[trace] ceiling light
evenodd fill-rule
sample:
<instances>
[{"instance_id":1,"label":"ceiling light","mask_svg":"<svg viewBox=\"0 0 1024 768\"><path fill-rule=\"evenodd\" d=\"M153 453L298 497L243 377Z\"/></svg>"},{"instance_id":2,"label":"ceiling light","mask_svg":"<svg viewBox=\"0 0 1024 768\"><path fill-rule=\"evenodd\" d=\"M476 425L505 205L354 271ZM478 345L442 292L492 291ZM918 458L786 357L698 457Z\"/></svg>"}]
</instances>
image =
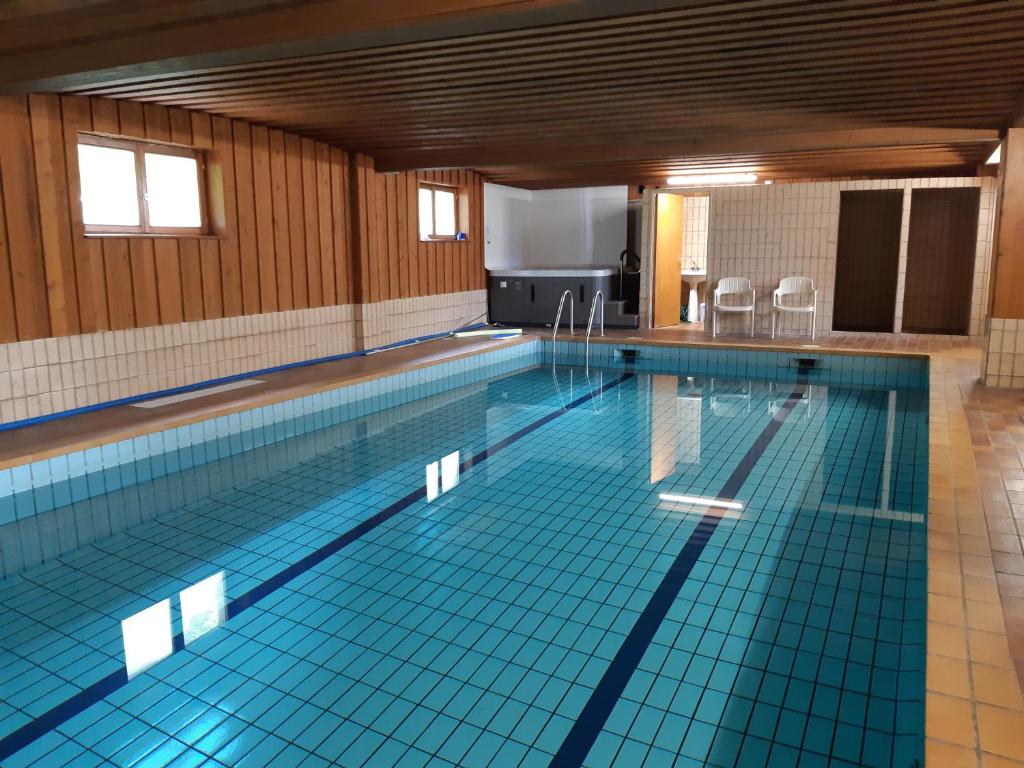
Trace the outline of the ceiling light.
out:
<instances>
[{"instance_id":1,"label":"ceiling light","mask_svg":"<svg viewBox=\"0 0 1024 768\"><path fill-rule=\"evenodd\" d=\"M765 185L769 185L773 184L773 180L769 179L766 179L764 182Z\"/></svg>"},{"instance_id":2,"label":"ceiling light","mask_svg":"<svg viewBox=\"0 0 1024 768\"><path fill-rule=\"evenodd\" d=\"M668 186L710 186L732 184L752 184L757 182L757 174L749 173L710 173L708 174L691 174L671 176L667 179Z\"/></svg>"},{"instance_id":3,"label":"ceiling light","mask_svg":"<svg viewBox=\"0 0 1024 768\"><path fill-rule=\"evenodd\" d=\"M992 153L986 161L986 165L990 165L999 164L1001 159L1001 144L999 144Z\"/></svg>"},{"instance_id":4,"label":"ceiling light","mask_svg":"<svg viewBox=\"0 0 1024 768\"><path fill-rule=\"evenodd\" d=\"M683 495L660 493L659 497L661 501L673 503L737 510L742 510L743 506L740 502L710 497Z\"/></svg>"}]
</instances>

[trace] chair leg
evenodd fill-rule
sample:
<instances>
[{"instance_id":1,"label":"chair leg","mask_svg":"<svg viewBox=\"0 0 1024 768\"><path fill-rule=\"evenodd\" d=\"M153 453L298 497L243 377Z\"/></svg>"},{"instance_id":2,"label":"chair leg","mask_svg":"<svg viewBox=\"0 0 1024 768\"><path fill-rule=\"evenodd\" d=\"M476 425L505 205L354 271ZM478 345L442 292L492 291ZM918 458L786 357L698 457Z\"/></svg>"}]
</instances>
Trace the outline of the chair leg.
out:
<instances>
[{"instance_id":1,"label":"chair leg","mask_svg":"<svg viewBox=\"0 0 1024 768\"><path fill-rule=\"evenodd\" d=\"M751 318L750 325L750 337L753 338L755 333L755 313L752 309L750 313Z\"/></svg>"},{"instance_id":2,"label":"chair leg","mask_svg":"<svg viewBox=\"0 0 1024 768\"><path fill-rule=\"evenodd\" d=\"M712 322L713 338L717 337L718 321L718 315L717 308L713 306L712 309Z\"/></svg>"},{"instance_id":3,"label":"chair leg","mask_svg":"<svg viewBox=\"0 0 1024 768\"><path fill-rule=\"evenodd\" d=\"M812 342L815 338L816 330L816 306L811 315L811 338Z\"/></svg>"},{"instance_id":4,"label":"chair leg","mask_svg":"<svg viewBox=\"0 0 1024 768\"><path fill-rule=\"evenodd\" d=\"M776 336L776 322L777 314L773 308L771 315L771 338L774 340Z\"/></svg>"}]
</instances>

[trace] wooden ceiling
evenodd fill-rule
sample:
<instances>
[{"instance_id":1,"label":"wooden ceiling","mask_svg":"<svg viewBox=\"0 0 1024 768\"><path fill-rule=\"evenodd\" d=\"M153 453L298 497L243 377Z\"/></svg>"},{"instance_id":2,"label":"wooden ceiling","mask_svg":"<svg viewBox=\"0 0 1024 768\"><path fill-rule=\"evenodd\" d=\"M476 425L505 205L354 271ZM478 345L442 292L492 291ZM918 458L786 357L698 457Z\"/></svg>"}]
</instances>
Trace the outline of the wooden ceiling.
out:
<instances>
[{"instance_id":1,"label":"wooden ceiling","mask_svg":"<svg viewBox=\"0 0 1024 768\"><path fill-rule=\"evenodd\" d=\"M115 50L95 45L101 22L75 38L74 25L53 26L53 14L70 0L47 0L51 34L34 56L44 61L26 60L34 29L31 17L0 35L0 63L14 66L21 86L131 99L209 111L277 126L374 156L380 169L472 167L503 183L534 187L608 183L658 183L671 173L713 168L750 170L773 178L971 172L983 162L1001 131L1019 117L1024 89L1024 3L1000 1L765 0L664 2L486 0L356 3L190 2L203 28L222 22L215 10L238 5L254 23L247 33L221 40L182 41L179 56L173 44L177 32L155 22L147 28L120 30ZM283 16L276 37L264 28L284 7L303 9L302 25L292 30ZM71 72L60 54L73 45L93 72ZM344 5L374 8L353 20L337 12ZM118 59L115 51L127 48L137 60ZM152 14L170 4L156 1Z\"/></svg>"}]
</instances>

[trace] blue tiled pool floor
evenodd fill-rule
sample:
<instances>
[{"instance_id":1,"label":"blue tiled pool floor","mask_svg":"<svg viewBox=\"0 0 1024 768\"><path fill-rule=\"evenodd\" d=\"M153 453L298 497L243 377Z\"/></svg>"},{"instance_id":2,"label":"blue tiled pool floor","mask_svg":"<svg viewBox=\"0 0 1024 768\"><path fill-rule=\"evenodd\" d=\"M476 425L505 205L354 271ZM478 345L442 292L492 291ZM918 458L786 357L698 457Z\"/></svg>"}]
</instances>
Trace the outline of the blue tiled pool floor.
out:
<instances>
[{"instance_id":1,"label":"blue tiled pool floor","mask_svg":"<svg viewBox=\"0 0 1024 768\"><path fill-rule=\"evenodd\" d=\"M804 383L779 385L607 371L583 373L541 368L410 404L272 446L274 471L229 476L222 489L1 583L0 735L9 745L35 723L53 724L0 763L19 765L446 765L911 766L923 757L926 449L926 393L913 390L845 389ZM180 591L222 573L228 604L268 583L267 595L212 629L125 682L116 679L125 663L121 621L169 599L174 634L183 631ZM648 639L637 631L678 569L680 552L695 553ZM274 577L363 524L335 551L284 581ZM708 505L742 475L733 503ZM593 701L613 691L602 718ZM385 508L396 511L367 526Z\"/></svg>"}]
</instances>

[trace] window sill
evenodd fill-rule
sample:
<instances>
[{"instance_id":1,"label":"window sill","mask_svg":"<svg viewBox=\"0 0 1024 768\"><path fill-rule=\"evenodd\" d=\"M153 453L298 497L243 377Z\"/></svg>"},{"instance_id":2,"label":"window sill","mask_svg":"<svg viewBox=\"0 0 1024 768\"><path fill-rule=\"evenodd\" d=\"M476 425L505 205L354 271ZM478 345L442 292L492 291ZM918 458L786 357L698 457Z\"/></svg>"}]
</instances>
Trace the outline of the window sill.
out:
<instances>
[{"instance_id":1,"label":"window sill","mask_svg":"<svg viewBox=\"0 0 1024 768\"><path fill-rule=\"evenodd\" d=\"M420 242L425 243L453 243L451 242L460 243L469 242L467 238L460 239L456 237L432 237L430 238L420 238Z\"/></svg>"},{"instance_id":2,"label":"window sill","mask_svg":"<svg viewBox=\"0 0 1024 768\"><path fill-rule=\"evenodd\" d=\"M86 232L82 234L86 238L99 238L103 239L112 238L124 238L137 239L141 238L156 239L203 239L216 240L220 239L218 235L205 233L155 233L133 232Z\"/></svg>"}]
</instances>

